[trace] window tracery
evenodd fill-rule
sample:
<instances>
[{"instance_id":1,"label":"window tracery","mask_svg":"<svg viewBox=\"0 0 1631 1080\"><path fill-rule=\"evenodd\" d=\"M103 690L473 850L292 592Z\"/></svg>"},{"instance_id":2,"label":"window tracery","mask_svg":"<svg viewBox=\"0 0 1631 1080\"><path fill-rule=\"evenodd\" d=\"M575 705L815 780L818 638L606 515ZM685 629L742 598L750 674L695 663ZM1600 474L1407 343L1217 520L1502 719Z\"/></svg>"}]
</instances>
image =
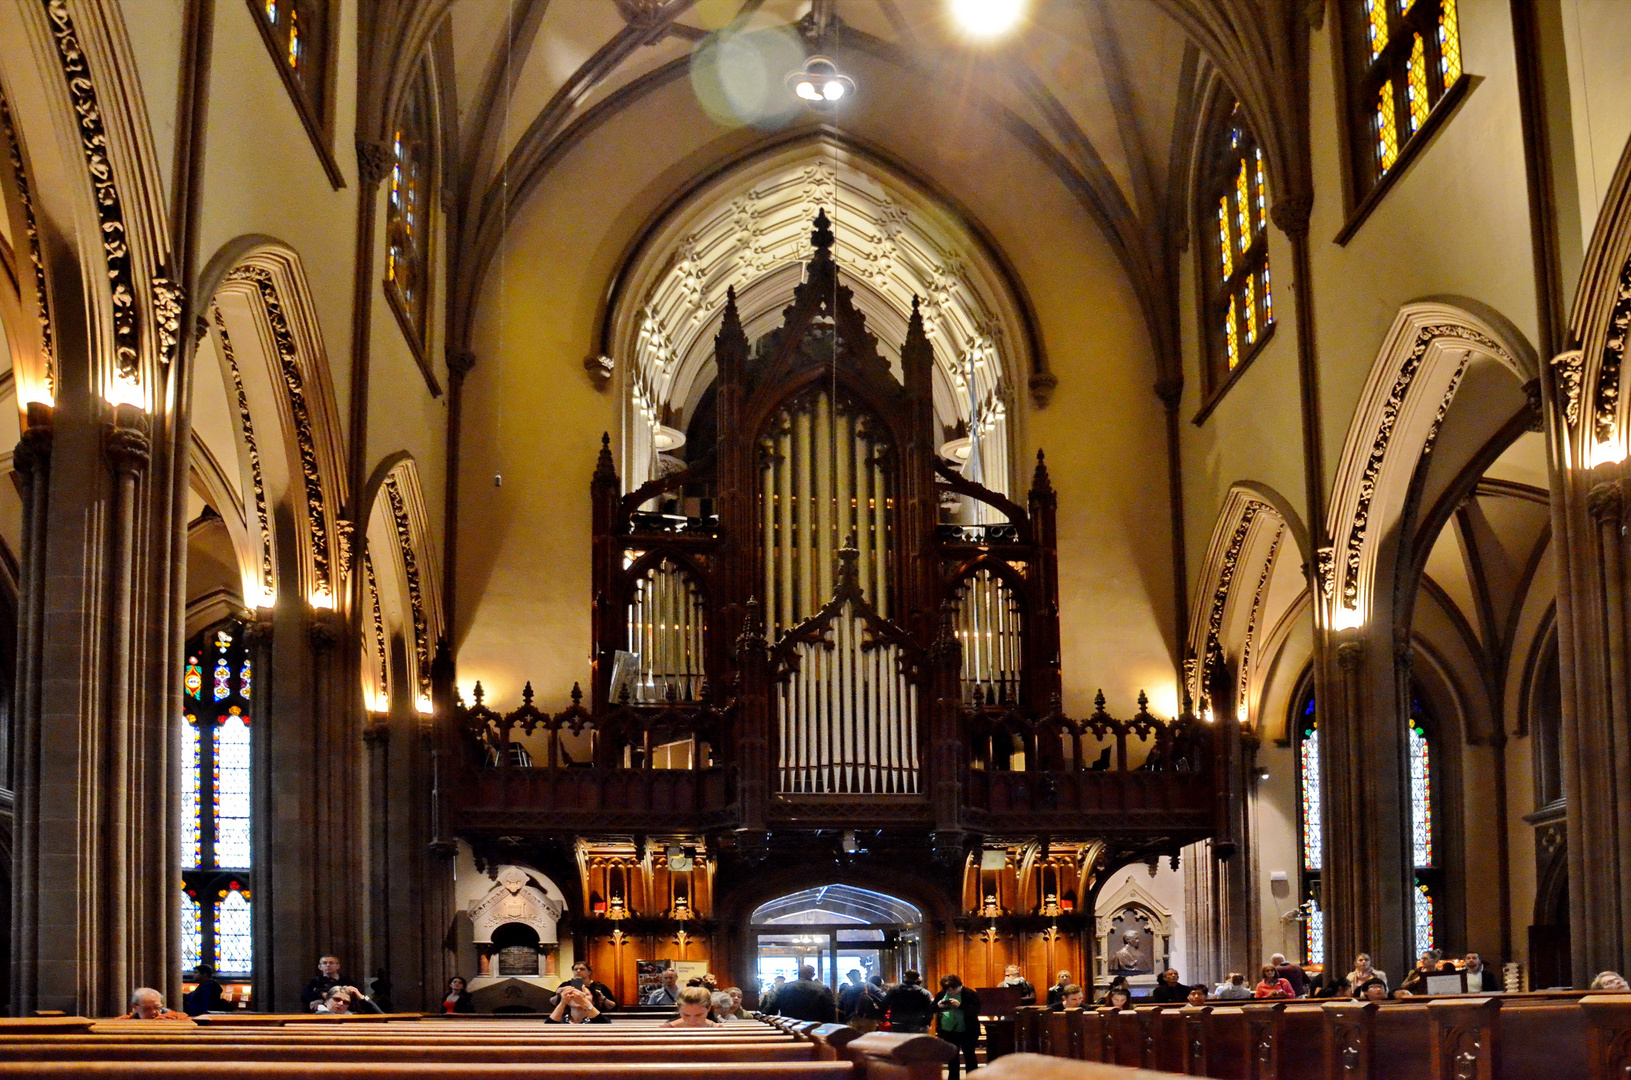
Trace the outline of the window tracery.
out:
<instances>
[{"instance_id":1,"label":"window tracery","mask_svg":"<svg viewBox=\"0 0 1631 1080\"><path fill-rule=\"evenodd\" d=\"M1219 120L1209 142L1207 170L1199 187L1201 201L1197 213L1206 237L1203 313L1208 348L1207 393L1219 392L1234 371L1251 358L1268 337L1275 321L1267 245L1266 176L1262 153L1247 125L1239 103L1230 102L1218 112Z\"/></svg>"},{"instance_id":2,"label":"window tracery","mask_svg":"<svg viewBox=\"0 0 1631 1080\"><path fill-rule=\"evenodd\" d=\"M200 962L209 963L223 975L250 975L253 968L251 889L251 699L254 677L241 623L229 621L196 635L188 644L183 675L184 713L181 736L183 839L182 847L181 948L184 971L194 971Z\"/></svg>"},{"instance_id":3,"label":"window tracery","mask_svg":"<svg viewBox=\"0 0 1631 1080\"><path fill-rule=\"evenodd\" d=\"M1361 200L1398 166L1401 156L1463 74L1457 0L1352 0L1343 7L1349 26L1349 107L1355 202Z\"/></svg>"}]
</instances>

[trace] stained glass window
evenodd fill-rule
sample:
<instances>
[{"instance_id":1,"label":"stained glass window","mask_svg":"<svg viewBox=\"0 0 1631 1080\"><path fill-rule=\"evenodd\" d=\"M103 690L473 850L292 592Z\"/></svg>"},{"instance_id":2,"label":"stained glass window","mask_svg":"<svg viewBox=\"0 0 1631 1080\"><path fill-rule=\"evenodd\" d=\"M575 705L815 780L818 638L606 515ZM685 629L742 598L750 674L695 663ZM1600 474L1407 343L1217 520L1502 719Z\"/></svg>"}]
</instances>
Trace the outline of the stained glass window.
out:
<instances>
[{"instance_id":1,"label":"stained glass window","mask_svg":"<svg viewBox=\"0 0 1631 1080\"><path fill-rule=\"evenodd\" d=\"M1422 129L1434 109L1463 75L1456 0L1344 0L1345 35L1350 37L1348 76L1357 194L1360 198L1393 169L1412 137Z\"/></svg>"},{"instance_id":2,"label":"stained glass window","mask_svg":"<svg viewBox=\"0 0 1631 1080\"><path fill-rule=\"evenodd\" d=\"M1418 954L1434 947L1434 901L1427 885L1418 880L1414 894L1415 924L1415 950Z\"/></svg>"},{"instance_id":3,"label":"stained glass window","mask_svg":"<svg viewBox=\"0 0 1631 1080\"><path fill-rule=\"evenodd\" d=\"M1310 682L1293 717L1293 729L1296 735L1297 767L1296 771L1299 800L1299 832L1301 843L1303 913L1305 918L1305 960L1309 963L1323 963L1325 954L1325 920L1320 905L1320 879L1323 862L1323 830L1320 737L1313 689Z\"/></svg>"},{"instance_id":4,"label":"stained glass window","mask_svg":"<svg viewBox=\"0 0 1631 1080\"><path fill-rule=\"evenodd\" d=\"M230 621L196 636L189 644L183 676L189 707L180 725L180 776L183 823L182 873L184 890L182 949L184 970L192 971L199 962L213 960L218 970L248 974L252 960L248 870L252 865L252 719L249 709L251 668L241 623ZM209 670L211 692L203 693L204 671ZM222 956L232 956L232 967L224 966Z\"/></svg>"},{"instance_id":5,"label":"stained glass window","mask_svg":"<svg viewBox=\"0 0 1631 1080\"><path fill-rule=\"evenodd\" d=\"M251 908L249 896L233 882L215 906L217 969L226 974L250 974L252 970L252 937Z\"/></svg>"},{"instance_id":6,"label":"stained glass window","mask_svg":"<svg viewBox=\"0 0 1631 1080\"><path fill-rule=\"evenodd\" d=\"M1434 910L1437 891L1442 882L1442 872L1437 868L1433 795L1434 752L1431 734L1435 726L1419 692L1412 695L1411 713L1406 732L1406 751L1408 762L1410 826L1414 867L1415 949L1418 953L1434 946Z\"/></svg>"},{"instance_id":7,"label":"stained glass window","mask_svg":"<svg viewBox=\"0 0 1631 1080\"><path fill-rule=\"evenodd\" d=\"M196 969L202 958L200 906L196 898L184 890L181 894L181 933L182 965L183 971L192 971Z\"/></svg>"},{"instance_id":8,"label":"stained glass window","mask_svg":"<svg viewBox=\"0 0 1631 1080\"><path fill-rule=\"evenodd\" d=\"M386 220L388 244L386 267L387 292L411 342L421 348L424 340L428 285L427 232L430 201L430 105L427 81L423 74L414 83L402 107L402 113L393 137Z\"/></svg>"},{"instance_id":9,"label":"stained glass window","mask_svg":"<svg viewBox=\"0 0 1631 1080\"><path fill-rule=\"evenodd\" d=\"M329 0L265 0L257 9L261 17L261 28L269 48L282 69L287 82L315 121L322 124L327 86L323 47L329 19Z\"/></svg>"},{"instance_id":10,"label":"stained glass window","mask_svg":"<svg viewBox=\"0 0 1631 1080\"><path fill-rule=\"evenodd\" d=\"M1238 104L1229 103L1218 112L1217 133L1210 138L1214 151L1203 191L1205 214L1216 214L1215 244L1208 262L1214 269L1205 309L1209 342L1209 389L1220 388L1232 371L1245 361L1265 338L1273 322L1273 306L1269 288L1266 181L1262 157Z\"/></svg>"}]
</instances>

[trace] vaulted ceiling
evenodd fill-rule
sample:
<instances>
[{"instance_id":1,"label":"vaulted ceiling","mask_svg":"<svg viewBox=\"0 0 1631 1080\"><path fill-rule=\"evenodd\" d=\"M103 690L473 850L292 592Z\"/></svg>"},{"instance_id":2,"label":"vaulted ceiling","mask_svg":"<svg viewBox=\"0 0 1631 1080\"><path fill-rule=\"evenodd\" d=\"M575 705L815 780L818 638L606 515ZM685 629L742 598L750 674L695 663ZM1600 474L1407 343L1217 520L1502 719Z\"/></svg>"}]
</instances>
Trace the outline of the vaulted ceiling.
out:
<instances>
[{"instance_id":1,"label":"vaulted ceiling","mask_svg":"<svg viewBox=\"0 0 1631 1080\"><path fill-rule=\"evenodd\" d=\"M980 110L1038 157L1104 232L1130 278L1157 338L1172 274L1172 241L1183 229L1182 196L1203 73L1197 52L1160 4L1111 0L1030 0L1018 29L988 42L972 41L954 24L946 0L823 0L464 0L450 4L435 41L444 122L450 131L446 170L454 195L453 244L459 283L452 307L455 337L462 336L481 273L497 247L506 208L524 199L567 150L595 126L669 82L691 78L694 54L729 40L778 38L792 42L795 68L805 55L828 54L842 67L882 63L897 69L920 96L886 106L914 112ZM864 82L855 98L825 118L842 131L847 111L879 108ZM765 64L765 94L787 95L774 59ZM809 123L809 115L796 108L756 126Z\"/></svg>"}]
</instances>

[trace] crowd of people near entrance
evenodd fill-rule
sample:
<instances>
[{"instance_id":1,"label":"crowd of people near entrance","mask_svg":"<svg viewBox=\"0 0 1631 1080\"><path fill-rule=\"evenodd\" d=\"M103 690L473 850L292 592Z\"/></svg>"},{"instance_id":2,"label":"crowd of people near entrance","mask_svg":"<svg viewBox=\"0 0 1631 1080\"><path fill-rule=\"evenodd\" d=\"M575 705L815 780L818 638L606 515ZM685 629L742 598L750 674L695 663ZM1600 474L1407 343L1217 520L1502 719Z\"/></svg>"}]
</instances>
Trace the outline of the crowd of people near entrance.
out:
<instances>
[{"instance_id":1,"label":"crowd of people near entrance","mask_svg":"<svg viewBox=\"0 0 1631 1080\"><path fill-rule=\"evenodd\" d=\"M979 995L954 973L940 977L937 994L925 985L921 973L909 969L895 985L852 968L837 991L816 979L816 968L805 965L793 982L778 974L760 996L758 1013L823 1023L842 1022L861 1029L935 1034L957 1046L967 1069L975 1069L975 1051L981 1032ZM1478 952L1468 952L1460 963L1430 948L1396 987L1366 952L1357 954L1350 972L1309 971L1276 952L1259 970L1255 985L1243 973L1233 972L1215 986L1183 984L1176 969L1164 970L1140 1002L1201 1004L1242 1000L1310 998L1398 999L1426 993L1431 975L1463 975L1466 993L1499 993L1505 989L1500 977ZM693 978L682 988L677 970L661 971L658 985L643 996L640 1004L675 1008L669 1027L709 1027L749 1017L741 987L720 988L713 973ZM591 965L581 961L573 965L573 978L558 986L547 1019L558 1024L608 1023L619 1005L609 986L594 979ZM380 1002L343 981L337 956L325 955L299 997L304 1008L316 1013L338 1015L387 1012ZM132 992L127 1020L184 1020L221 1008L224 992L208 965L199 965L197 985L184 997L184 1013L168 1009L159 990L143 986ZM1135 1001L1134 990L1125 974L1113 977L1096 1000L1063 969L1046 992L1045 1005L1055 1011L1095 1006L1128 1009ZM474 1013L475 1005L464 978L450 978L441 1006L447 1014ZM1018 965L1008 965L1001 987L1013 989L1019 1006L1038 1004L1038 994ZM1615 971L1603 971L1588 988L1596 992L1631 992L1631 983ZM383 979L375 978L377 996Z\"/></svg>"}]
</instances>

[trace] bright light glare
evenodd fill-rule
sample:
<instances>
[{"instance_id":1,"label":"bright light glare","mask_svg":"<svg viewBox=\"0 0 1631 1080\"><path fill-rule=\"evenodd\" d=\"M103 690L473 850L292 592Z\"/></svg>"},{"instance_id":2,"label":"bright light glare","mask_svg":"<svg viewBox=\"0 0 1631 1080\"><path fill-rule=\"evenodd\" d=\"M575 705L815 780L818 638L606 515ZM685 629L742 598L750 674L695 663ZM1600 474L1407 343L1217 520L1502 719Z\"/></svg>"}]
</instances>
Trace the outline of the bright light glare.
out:
<instances>
[{"instance_id":1,"label":"bright light glare","mask_svg":"<svg viewBox=\"0 0 1631 1080\"><path fill-rule=\"evenodd\" d=\"M1617 463L1624 460L1626 455L1620 440L1612 438L1596 443L1592 448L1589 454L1588 466L1593 467L1610 463Z\"/></svg>"},{"instance_id":2,"label":"bright light glare","mask_svg":"<svg viewBox=\"0 0 1631 1080\"><path fill-rule=\"evenodd\" d=\"M1364 625L1364 618L1361 612L1354 608L1345 606L1338 606L1333 613L1331 619L1331 627L1335 630L1345 630L1354 629Z\"/></svg>"},{"instance_id":3,"label":"bright light glare","mask_svg":"<svg viewBox=\"0 0 1631 1080\"><path fill-rule=\"evenodd\" d=\"M952 17L965 33L974 38L995 38L1010 31L1021 21L1026 5L1026 0L948 0Z\"/></svg>"},{"instance_id":4,"label":"bright light glare","mask_svg":"<svg viewBox=\"0 0 1631 1080\"><path fill-rule=\"evenodd\" d=\"M830 101L837 101L845 94L845 88L842 83L836 80L831 80L826 83L822 92L825 98Z\"/></svg>"},{"instance_id":5,"label":"bright light glare","mask_svg":"<svg viewBox=\"0 0 1631 1080\"><path fill-rule=\"evenodd\" d=\"M820 100L821 96L812 82L806 80L798 83L796 87L796 92L799 97L805 100L815 101Z\"/></svg>"}]
</instances>

